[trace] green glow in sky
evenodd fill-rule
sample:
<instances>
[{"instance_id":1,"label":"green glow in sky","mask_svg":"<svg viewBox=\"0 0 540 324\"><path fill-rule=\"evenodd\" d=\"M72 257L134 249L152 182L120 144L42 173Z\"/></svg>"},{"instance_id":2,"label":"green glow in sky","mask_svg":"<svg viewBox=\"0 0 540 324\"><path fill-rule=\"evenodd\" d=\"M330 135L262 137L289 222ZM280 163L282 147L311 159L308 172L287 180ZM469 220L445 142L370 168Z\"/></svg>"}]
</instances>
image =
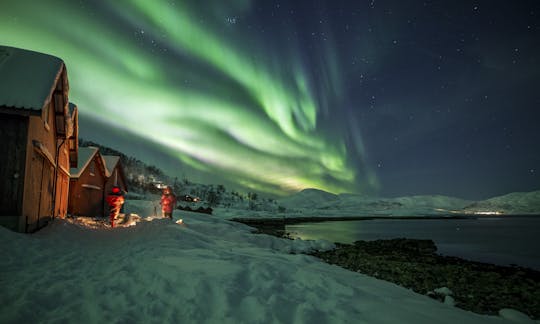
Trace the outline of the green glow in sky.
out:
<instances>
[{"instance_id":1,"label":"green glow in sky","mask_svg":"<svg viewBox=\"0 0 540 324\"><path fill-rule=\"evenodd\" d=\"M228 24L225 16L214 15L222 6L218 0L205 3L208 16L200 18L201 9L193 5L157 0L93 1L91 5L76 1L53 1L8 0L0 3L0 43L56 55L66 62L70 83L70 99L79 106L81 118L90 117L111 123L117 128L131 131L152 141L167 151L172 151L182 163L254 189L278 194L309 188L316 188L336 193L356 191L371 184L358 183L358 170L350 164L345 143L335 134L328 136L319 127L322 109L331 110L314 92L314 86L294 46L269 52L263 45L264 41L255 37L249 38L249 33L236 31L240 26ZM328 63L329 87L339 88L338 69L332 56L332 47L325 50ZM249 15L251 8L250 1L235 1L229 5L240 15ZM364 174L361 178L374 178Z\"/></svg>"}]
</instances>

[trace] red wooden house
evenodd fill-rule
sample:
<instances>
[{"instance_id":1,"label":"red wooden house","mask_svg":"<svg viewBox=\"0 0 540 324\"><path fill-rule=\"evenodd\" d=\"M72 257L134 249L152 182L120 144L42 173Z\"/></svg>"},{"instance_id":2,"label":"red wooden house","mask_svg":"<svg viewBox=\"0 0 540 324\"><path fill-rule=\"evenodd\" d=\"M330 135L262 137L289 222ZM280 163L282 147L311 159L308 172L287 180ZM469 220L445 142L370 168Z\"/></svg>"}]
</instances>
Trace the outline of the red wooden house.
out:
<instances>
[{"instance_id":1,"label":"red wooden house","mask_svg":"<svg viewBox=\"0 0 540 324\"><path fill-rule=\"evenodd\" d=\"M78 150L78 156L79 166L70 170L71 175L69 197L68 213L75 216L82 216L101 217L105 215L105 186L107 178L107 171L104 160L97 147L80 147Z\"/></svg>"},{"instance_id":2,"label":"red wooden house","mask_svg":"<svg viewBox=\"0 0 540 324\"><path fill-rule=\"evenodd\" d=\"M127 192L126 180L119 156L101 155L98 148L94 147L80 147L78 153L78 158L80 163L78 168L71 168L69 211L70 215L97 217L108 215L108 207L105 200L106 195L111 192L113 186L118 186L123 192Z\"/></svg>"}]
</instances>

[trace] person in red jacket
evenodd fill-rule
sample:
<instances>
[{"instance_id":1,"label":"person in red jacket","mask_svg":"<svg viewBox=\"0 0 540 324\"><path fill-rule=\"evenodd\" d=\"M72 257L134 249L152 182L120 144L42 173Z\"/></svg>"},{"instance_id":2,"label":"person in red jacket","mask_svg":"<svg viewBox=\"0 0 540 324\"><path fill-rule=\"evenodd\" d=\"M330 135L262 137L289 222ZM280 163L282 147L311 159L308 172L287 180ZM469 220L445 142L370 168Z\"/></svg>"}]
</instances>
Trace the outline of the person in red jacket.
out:
<instances>
[{"instance_id":1,"label":"person in red jacket","mask_svg":"<svg viewBox=\"0 0 540 324\"><path fill-rule=\"evenodd\" d=\"M163 191L163 193L161 197L160 206L161 204L163 216L172 219L172 214L177 202L176 196L172 193L172 191L170 187L166 187Z\"/></svg>"},{"instance_id":2,"label":"person in red jacket","mask_svg":"<svg viewBox=\"0 0 540 324\"><path fill-rule=\"evenodd\" d=\"M114 228L114 222L120 212L121 208L124 203L124 198L119 187L115 185L112 189L111 193L106 197L107 204L109 205L109 213L111 228Z\"/></svg>"}]
</instances>

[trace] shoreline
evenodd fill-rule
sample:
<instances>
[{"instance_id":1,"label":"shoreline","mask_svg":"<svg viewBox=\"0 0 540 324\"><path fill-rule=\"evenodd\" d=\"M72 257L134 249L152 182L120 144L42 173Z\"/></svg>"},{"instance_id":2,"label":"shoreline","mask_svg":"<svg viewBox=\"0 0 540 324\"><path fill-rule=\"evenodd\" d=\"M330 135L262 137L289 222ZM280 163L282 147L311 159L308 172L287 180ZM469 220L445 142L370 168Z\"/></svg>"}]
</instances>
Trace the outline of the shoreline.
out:
<instances>
[{"instance_id":1,"label":"shoreline","mask_svg":"<svg viewBox=\"0 0 540 324\"><path fill-rule=\"evenodd\" d=\"M333 217L300 217L264 218L231 218L230 221L238 222L256 228L257 232L284 238L290 238L286 230L286 226L290 225L306 223L314 223L336 221L356 221L382 219L395 220L404 220L408 219L415 220L433 220L437 219L441 220L460 219L469 219L471 216L457 215L451 215L449 216L357 216L349 217L345 216Z\"/></svg>"},{"instance_id":2,"label":"shoreline","mask_svg":"<svg viewBox=\"0 0 540 324\"><path fill-rule=\"evenodd\" d=\"M285 231L285 226L304 223L314 223L334 221L352 221L369 220L382 219L395 220L414 219L418 220L439 219L466 219L470 217L460 215L453 215L449 216L354 216L350 217L346 216L330 217L322 216L324 217L297 217L263 218L232 218L228 220L241 223L256 228L262 232L271 231Z\"/></svg>"},{"instance_id":3,"label":"shoreline","mask_svg":"<svg viewBox=\"0 0 540 324\"><path fill-rule=\"evenodd\" d=\"M393 283L453 306L480 314L497 315L502 308L512 308L525 314L534 320L540 319L540 271L520 266L504 266L467 260L457 257L439 255L434 241L402 238L386 240L357 241L352 244L336 243L336 248L328 251L315 251L308 254L316 257L326 263L336 265L349 270ZM397 217L345 217L333 218L301 217L285 219L235 219L233 220L257 228L256 234L266 234L291 239L286 230L286 225L293 224L319 222L383 219L475 219L479 216L452 215L440 217L435 216Z\"/></svg>"},{"instance_id":4,"label":"shoreline","mask_svg":"<svg viewBox=\"0 0 540 324\"><path fill-rule=\"evenodd\" d=\"M337 244L335 249L327 251L316 251L309 254L329 264L337 265L346 269L393 283L453 306L480 314L497 315L501 309L508 308L518 310L534 320L540 319L540 271L520 266L503 266L467 260L462 258L438 255L436 246L432 240L401 239L357 241L352 244Z\"/></svg>"},{"instance_id":5,"label":"shoreline","mask_svg":"<svg viewBox=\"0 0 540 324\"><path fill-rule=\"evenodd\" d=\"M480 219L508 217L540 217L540 215L532 214L482 215L456 214L450 215L418 216L342 216L332 217L324 216L318 217L314 216L302 217L249 218L243 217L230 218L229 221L239 222L257 229L257 233L262 233L285 238L290 238L286 230L286 226L305 223L319 223L335 221L353 221L376 220L445 220L468 219Z\"/></svg>"}]
</instances>

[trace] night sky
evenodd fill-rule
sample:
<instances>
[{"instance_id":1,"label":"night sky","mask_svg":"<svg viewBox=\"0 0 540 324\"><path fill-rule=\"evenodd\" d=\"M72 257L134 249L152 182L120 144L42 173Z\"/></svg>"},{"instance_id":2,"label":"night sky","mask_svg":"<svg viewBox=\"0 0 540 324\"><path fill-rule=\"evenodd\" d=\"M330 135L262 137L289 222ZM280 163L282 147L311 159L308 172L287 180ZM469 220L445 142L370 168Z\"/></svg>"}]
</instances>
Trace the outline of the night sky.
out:
<instances>
[{"instance_id":1,"label":"night sky","mask_svg":"<svg viewBox=\"0 0 540 324\"><path fill-rule=\"evenodd\" d=\"M295 1L245 0L177 1L145 0L107 1L1 0L0 5L0 44L54 54L66 62L70 83L70 99L80 107L80 136L120 150L144 161L158 165L171 174L206 183L219 183L272 194L283 194L314 187L335 193L350 192L391 196L426 194L442 194L471 199L481 199L510 192L540 190L540 1Z\"/></svg>"}]
</instances>

